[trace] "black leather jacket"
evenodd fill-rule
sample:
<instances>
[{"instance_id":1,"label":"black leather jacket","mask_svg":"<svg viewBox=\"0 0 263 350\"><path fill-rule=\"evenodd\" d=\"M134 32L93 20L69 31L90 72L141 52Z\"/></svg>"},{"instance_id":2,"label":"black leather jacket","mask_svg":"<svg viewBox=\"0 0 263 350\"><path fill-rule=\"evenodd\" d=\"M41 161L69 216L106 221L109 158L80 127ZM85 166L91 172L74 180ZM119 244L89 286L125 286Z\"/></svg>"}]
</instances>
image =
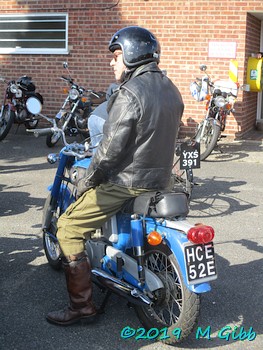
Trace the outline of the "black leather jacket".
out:
<instances>
[{"instance_id":1,"label":"black leather jacket","mask_svg":"<svg viewBox=\"0 0 263 350\"><path fill-rule=\"evenodd\" d=\"M129 188L158 189L164 189L168 186L170 179L175 147L175 143L181 118L183 113L184 105L180 93L170 79L164 75L155 62L152 62L136 69L128 80L124 82L110 98L108 107L109 117L104 126L104 135L93 158L84 181L87 187L91 187L105 181Z\"/></svg>"}]
</instances>

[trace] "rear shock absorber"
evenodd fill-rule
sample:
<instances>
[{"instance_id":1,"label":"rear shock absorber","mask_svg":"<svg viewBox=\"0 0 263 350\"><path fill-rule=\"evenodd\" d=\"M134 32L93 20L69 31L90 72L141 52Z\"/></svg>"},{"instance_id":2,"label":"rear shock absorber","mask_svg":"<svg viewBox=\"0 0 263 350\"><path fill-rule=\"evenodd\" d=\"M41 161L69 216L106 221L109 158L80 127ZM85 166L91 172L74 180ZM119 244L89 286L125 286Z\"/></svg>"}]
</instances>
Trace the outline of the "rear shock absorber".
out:
<instances>
[{"instance_id":1,"label":"rear shock absorber","mask_svg":"<svg viewBox=\"0 0 263 350\"><path fill-rule=\"evenodd\" d=\"M145 285L145 277L144 256L144 237L143 222L142 218L138 215L134 214L131 218L131 233L133 249L134 256L136 257L137 261L138 271L138 275L141 286Z\"/></svg>"}]
</instances>

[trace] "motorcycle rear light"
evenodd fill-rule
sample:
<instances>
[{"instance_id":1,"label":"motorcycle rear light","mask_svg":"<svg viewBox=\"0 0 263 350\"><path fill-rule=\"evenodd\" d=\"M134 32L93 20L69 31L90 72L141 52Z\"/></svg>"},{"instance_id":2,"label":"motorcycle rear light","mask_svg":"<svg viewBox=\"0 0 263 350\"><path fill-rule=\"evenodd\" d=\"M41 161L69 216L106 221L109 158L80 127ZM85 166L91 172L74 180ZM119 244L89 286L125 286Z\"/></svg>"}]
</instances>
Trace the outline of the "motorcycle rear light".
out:
<instances>
[{"instance_id":1,"label":"motorcycle rear light","mask_svg":"<svg viewBox=\"0 0 263 350\"><path fill-rule=\"evenodd\" d=\"M187 236L188 240L196 244L204 244L212 241L214 237L214 229L210 226L205 225L201 224L197 224L197 225L189 229Z\"/></svg>"},{"instance_id":2,"label":"motorcycle rear light","mask_svg":"<svg viewBox=\"0 0 263 350\"><path fill-rule=\"evenodd\" d=\"M147 240L149 244L154 246L158 245L162 242L162 238L161 234L155 231L151 231L147 237Z\"/></svg>"}]
</instances>

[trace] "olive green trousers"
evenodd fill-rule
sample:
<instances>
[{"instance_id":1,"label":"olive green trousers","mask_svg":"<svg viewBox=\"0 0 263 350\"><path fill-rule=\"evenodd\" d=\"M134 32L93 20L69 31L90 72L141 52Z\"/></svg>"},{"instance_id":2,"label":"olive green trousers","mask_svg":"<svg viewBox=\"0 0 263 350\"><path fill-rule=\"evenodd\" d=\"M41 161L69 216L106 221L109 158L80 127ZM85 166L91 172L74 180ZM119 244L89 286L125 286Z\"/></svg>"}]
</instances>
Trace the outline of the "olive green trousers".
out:
<instances>
[{"instance_id":1,"label":"olive green trousers","mask_svg":"<svg viewBox=\"0 0 263 350\"><path fill-rule=\"evenodd\" d=\"M126 200L135 197L144 192L149 191L145 189L131 189L115 185L115 184L106 183L86 191L76 202L71 204L58 220L58 228L57 237L64 256L75 255L84 251L85 245L85 240L89 239L91 233L98 229L111 217L118 212Z\"/></svg>"}]
</instances>

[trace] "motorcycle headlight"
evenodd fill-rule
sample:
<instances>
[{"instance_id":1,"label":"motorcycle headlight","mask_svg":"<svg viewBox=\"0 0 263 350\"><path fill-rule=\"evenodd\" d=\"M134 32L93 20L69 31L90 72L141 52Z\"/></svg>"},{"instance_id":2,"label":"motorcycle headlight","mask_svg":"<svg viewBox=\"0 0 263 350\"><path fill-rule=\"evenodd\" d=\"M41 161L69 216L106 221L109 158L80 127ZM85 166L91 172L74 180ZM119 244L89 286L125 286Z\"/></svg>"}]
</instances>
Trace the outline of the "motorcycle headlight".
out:
<instances>
[{"instance_id":1,"label":"motorcycle headlight","mask_svg":"<svg viewBox=\"0 0 263 350\"><path fill-rule=\"evenodd\" d=\"M71 89L69 92L69 96L71 100L74 100L78 98L79 96L79 92L75 89Z\"/></svg>"},{"instance_id":2,"label":"motorcycle headlight","mask_svg":"<svg viewBox=\"0 0 263 350\"><path fill-rule=\"evenodd\" d=\"M225 98L222 96L218 96L214 99L214 103L217 107L221 108L225 106L226 102Z\"/></svg>"}]
</instances>

